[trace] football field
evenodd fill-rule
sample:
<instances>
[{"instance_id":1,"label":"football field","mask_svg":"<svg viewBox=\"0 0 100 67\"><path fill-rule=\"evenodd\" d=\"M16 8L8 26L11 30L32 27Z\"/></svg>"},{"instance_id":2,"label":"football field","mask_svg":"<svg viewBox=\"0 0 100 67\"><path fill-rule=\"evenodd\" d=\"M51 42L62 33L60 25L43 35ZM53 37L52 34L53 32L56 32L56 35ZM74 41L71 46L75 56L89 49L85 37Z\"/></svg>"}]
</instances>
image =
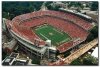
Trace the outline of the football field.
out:
<instances>
[{"instance_id":1,"label":"football field","mask_svg":"<svg viewBox=\"0 0 100 67\"><path fill-rule=\"evenodd\" d=\"M61 31L58 29L57 29L50 25L43 25L36 27L34 30L37 35L42 39L46 41L47 40L51 40L51 44L55 46L59 46L59 45L69 41L70 39L71 41L71 37L67 34L65 32Z\"/></svg>"}]
</instances>

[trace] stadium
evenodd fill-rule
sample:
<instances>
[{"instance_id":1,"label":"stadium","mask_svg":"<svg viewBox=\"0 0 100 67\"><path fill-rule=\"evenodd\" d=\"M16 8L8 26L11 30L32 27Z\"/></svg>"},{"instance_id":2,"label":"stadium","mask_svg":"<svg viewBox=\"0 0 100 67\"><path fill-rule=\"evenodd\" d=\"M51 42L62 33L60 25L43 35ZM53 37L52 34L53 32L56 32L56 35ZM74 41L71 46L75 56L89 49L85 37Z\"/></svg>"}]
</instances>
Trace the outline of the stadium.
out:
<instances>
[{"instance_id":1,"label":"stadium","mask_svg":"<svg viewBox=\"0 0 100 67\"><path fill-rule=\"evenodd\" d=\"M73 12L61 10L60 11L44 10L45 11L41 10L39 11L33 12L17 16L11 20L6 20L6 24L9 31L13 37L21 43L24 45L20 45L25 49L26 49L30 52L37 55L42 57L46 52L51 50L55 51L57 50L61 53L62 53L70 49L83 42L87 39L87 37L89 34L88 30L89 30L93 27L92 22L89 21L92 20L88 17L87 19L87 16L81 16L83 15L73 13ZM49 52L48 53L49 55Z\"/></svg>"}]
</instances>

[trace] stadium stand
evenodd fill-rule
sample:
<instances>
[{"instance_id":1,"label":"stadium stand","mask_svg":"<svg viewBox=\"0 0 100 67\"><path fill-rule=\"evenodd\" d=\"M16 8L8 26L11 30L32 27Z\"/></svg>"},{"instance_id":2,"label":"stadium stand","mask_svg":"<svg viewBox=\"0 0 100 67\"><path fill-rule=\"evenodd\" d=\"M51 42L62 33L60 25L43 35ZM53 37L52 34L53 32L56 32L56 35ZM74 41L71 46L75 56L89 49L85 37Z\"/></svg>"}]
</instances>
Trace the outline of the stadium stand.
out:
<instances>
[{"instance_id":1,"label":"stadium stand","mask_svg":"<svg viewBox=\"0 0 100 67\"><path fill-rule=\"evenodd\" d=\"M66 13L58 11L52 11L46 10L48 11L39 11L26 14L21 15L16 17L12 20L12 22L14 26L12 28L14 31L24 38L27 38L25 39L29 40L34 43L34 38L40 39L41 40L34 32L31 28L34 27L41 25L46 23L51 25L57 28L62 31L66 32L72 39L73 40L75 38L80 38L80 40L77 44L81 43L82 41L86 40L87 35L88 37L88 33L87 31L92 28L92 27L91 23L87 21L82 19L82 18L79 17L74 15L75 14L71 14L66 12ZM63 45L58 46L58 48L57 49L61 52L63 52L67 50L73 46L73 41L70 41L70 42L62 44Z\"/></svg>"}]
</instances>

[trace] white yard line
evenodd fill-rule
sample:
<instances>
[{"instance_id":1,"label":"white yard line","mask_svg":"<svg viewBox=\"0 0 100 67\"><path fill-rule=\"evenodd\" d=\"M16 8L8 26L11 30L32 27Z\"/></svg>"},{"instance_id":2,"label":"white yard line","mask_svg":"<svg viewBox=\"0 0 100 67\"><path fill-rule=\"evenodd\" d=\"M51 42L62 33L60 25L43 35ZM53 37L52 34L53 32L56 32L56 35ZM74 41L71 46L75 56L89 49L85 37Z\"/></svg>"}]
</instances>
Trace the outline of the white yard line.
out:
<instances>
[{"instance_id":1,"label":"white yard line","mask_svg":"<svg viewBox=\"0 0 100 67\"><path fill-rule=\"evenodd\" d=\"M37 28L34 30L39 30L47 27L48 26L41 26Z\"/></svg>"},{"instance_id":2,"label":"white yard line","mask_svg":"<svg viewBox=\"0 0 100 67\"><path fill-rule=\"evenodd\" d=\"M68 38L60 42L60 44L67 41Z\"/></svg>"},{"instance_id":3,"label":"white yard line","mask_svg":"<svg viewBox=\"0 0 100 67\"><path fill-rule=\"evenodd\" d=\"M53 28L53 30L63 35L63 33Z\"/></svg>"},{"instance_id":4,"label":"white yard line","mask_svg":"<svg viewBox=\"0 0 100 67\"><path fill-rule=\"evenodd\" d=\"M40 32L40 35L49 40L49 39L42 34Z\"/></svg>"}]
</instances>

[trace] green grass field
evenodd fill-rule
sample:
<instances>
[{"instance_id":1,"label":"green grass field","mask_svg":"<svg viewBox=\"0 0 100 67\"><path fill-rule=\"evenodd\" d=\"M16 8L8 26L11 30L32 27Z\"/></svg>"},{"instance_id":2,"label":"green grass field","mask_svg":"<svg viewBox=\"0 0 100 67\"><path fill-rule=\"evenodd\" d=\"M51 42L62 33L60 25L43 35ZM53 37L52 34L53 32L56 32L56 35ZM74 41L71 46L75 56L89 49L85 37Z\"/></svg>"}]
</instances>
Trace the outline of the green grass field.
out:
<instances>
[{"instance_id":1,"label":"green grass field","mask_svg":"<svg viewBox=\"0 0 100 67\"><path fill-rule=\"evenodd\" d=\"M42 25L34 29L35 33L42 39L46 41L47 39L51 40L52 45L57 46L61 44L69 41L70 40L71 40L70 36L64 32L61 32L61 31L57 29L52 26L48 25Z\"/></svg>"}]
</instances>

